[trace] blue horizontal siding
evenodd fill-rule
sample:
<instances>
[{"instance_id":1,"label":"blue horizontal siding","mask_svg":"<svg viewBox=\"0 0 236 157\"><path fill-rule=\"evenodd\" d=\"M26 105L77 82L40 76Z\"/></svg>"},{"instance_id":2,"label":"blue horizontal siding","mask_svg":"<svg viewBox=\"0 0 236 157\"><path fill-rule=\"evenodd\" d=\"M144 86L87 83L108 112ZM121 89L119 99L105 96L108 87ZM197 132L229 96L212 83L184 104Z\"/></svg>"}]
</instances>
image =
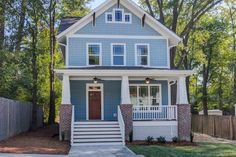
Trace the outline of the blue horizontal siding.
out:
<instances>
[{"instance_id":1,"label":"blue horizontal siding","mask_svg":"<svg viewBox=\"0 0 236 157\"><path fill-rule=\"evenodd\" d=\"M138 43L148 43L150 46L150 66L159 67L167 67L168 65L167 60L168 62L167 55L167 41L164 39L111 39L102 39L82 38L72 37L70 38L69 39L69 66L86 66L86 43L101 43L102 45L102 65L105 66L110 66L111 64L111 43L125 43L126 45L126 58L127 66L135 66L135 44Z\"/></svg>"},{"instance_id":2,"label":"blue horizontal siding","mask_svg":"<svg viewBox=\"0 0 236 157\"><path fill-rule=\"evenodd\" d=\"M138 17L133 14L123 6L119 7L125 10L123 11L126 13L131 13L132 15L132 24L128 24L110 23L105 23L105 13L108 12L112 12L113 8L114 8L118 5L116 5L110 8L102 14L97 17L96 18L95 28L91 22L75 33L76 34L91 34L95 35L95 34L118 35L133 35L158 36L156 35L160 36L160 33L159 33L146 24L144 27L141 27L141 18L143 17Z\"/></svg>"},{"instance_id":3,"label":"blue horizontal siding","mask_svg":"<svg viewBox=\"0 0 236 157\"><path fill-rule=\"evenodd\" d=\"M104 120L117 120L117 107L120 103L121 93L121 81L115 80L117 81L110 80L106 80L108 81L101 81L102 84L103 82L104 90ZM80 80L72 80L70 81L71 95L71 101L75 108L75 120L77 121L82 120L86 120L86 83L92 83L92 81ZM162 105L168 105L168 82L166 81L154 81L150 83L154 83L161 84L162 88ZM142 84L145 82L143 81L130 81L130 84Z\"/></svg>"}]
</instances>

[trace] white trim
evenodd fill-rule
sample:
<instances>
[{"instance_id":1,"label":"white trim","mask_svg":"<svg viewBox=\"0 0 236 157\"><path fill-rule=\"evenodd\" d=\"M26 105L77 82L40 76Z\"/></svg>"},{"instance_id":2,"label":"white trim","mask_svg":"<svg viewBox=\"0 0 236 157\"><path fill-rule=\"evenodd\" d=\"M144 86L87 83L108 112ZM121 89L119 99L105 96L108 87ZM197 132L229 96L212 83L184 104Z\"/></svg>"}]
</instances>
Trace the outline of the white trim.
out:
<instances>
[{"instance_id":1,"label":"white trim","mask_svg":"<svg viewBox=\"0 0 236 157\"><path fill-rule=\"evenodd\" d=\"M177 121L133 121L133 126L177 126Z\"/></svg>"},{"instance_id":2,"label":"white trim","mask_svg":"<svg viewBox=\"0 0 236 157\"><path fill-rule=\"evenodd\" d=\"M120 39L164 39L169 40L165 37L161 36L144 36L128 35L99 35L83 34L74 34L67 37L74 38L95 38L110 39L115 39L113 38Z\"/></svg>"},{"instance_id":3,"label":"white trim","mask_svg":"<svg viewBox=\"0 0 236 157\"><path fill-rule=\"evenodd\" d=\"M150 44L148 43L135 43L135 65L138 66L150 67ZM138 46L142 45L140 46L144 45L147 46L148 54L147 53L147 65L138 65L138 60L137 56L138 58L137 46ZM146 56L146 55L140 55L142 56Z\"/></svg>"},{"instance_id":4,"label":"white trim","mask_svg":"<svg viewBox=\"0 0 236 157\"><path fill-rule=\"evenodd\" d=\"M140 97L139 96L139 87L142 86L147 86L148 88L148 106L159 106L159 107L163 106L162 97L162 85L160 83L156 83L155 85L155 83L149 84L140 84L134 83L136 84L131 83L130 82L129 87L132 86L136 86L137 88L137 99L138 101ZM151 101L150 92L150 87L152 86L158 86L159 88L160 100L159 105L151 105L150 99ZM139 106L140 105L136 105L132 104L135 106ZM167 103L166 105L168 105ZM144 106L146 106L145 104Z\"/></svg>"},{"instance_id":5,"label":"white trim","mask_svg":"<svg viewBox=\"0 0 236 157\"><path fill-rule=\"evenodd\" d=\"M111 65L114 66L126 66L126 44L124 43L113 43L109 44L111 45L111 52L110 50L111 54ZM122 55L114 55L117 56L123 56L123 63L125 64L121 65L114 65L113 58L114 57L113 48L114 45L117 45L124 46L124 54Z\"/></svg>"},{"instance_id":6,"label":"white trim","mask_svg":"<svg viewBox=\"0 0 236 157\"><path fill-rule=\"evenodd\" d=\"M65 64L67 68L69 65L69 40L68 39L70 38L66 37L67 38L66 41L67 45L65 55L66 57Z\"/></svg>"},{"instance_id":7,"label":"white trim","mask_svg":"<svg viewBox=\"0 0 236 157\"><path fill-rule=\"evenodd\" d=\"M58 74L66 74L72 76L88 76L86 77L93 76L91 77L98 76L106 76L110 77L119 76L124 76L124 75L128 76L139 77L143 76L150 77L171 77L188 76L193 74L195 73L191 70L167 70L153 69L135 70L105 70L87 69L54 69L54 71Z\"/></svg>"},{"instance_id":8,"label":"white trim","mask_svg":"<svg viewBox=\"0 0 236 157\"><path fill-rule=\"evenodd\" d=\"M89 66L101 66L102 64L102 43L86 43L86 65ZM99 45L99 52L100 50L99 55L99 65L90 65L89 62L89 57L88 46L90 45Z\"/></svg>"},{"instance_id":9,"label":"white trim","mask_svg":"<svg viewBox=\"0 0 236 157\"><path fill-rule=\"evenodd\" d=\"M171 86L170 81L166 82L168 83L168 106L171 106Z\"/></svg>"},{"instance_id":10,"label":"white trim","mask_svg":"<svg viewBox=\"0 0 236 157\"><path fill-rule=\"evenodd\" d=\"M105 23L110 23L117 24L115 23L122 24L131 24L132 22L132 14L130 13L125 13L124 9L120 8L114 8L113 7L112 12L105 12ZM115 21L115 13L117 10L122 12L122 21ZM107 19L107 15L110 14L112 15L112 21L108 21ZM129 15L130 17L130 21L128 22L125 21L125 15Z\"/></svg>"},{"instance_id":11,"label":"white trim","mask_svg":"<svg viewBox=\"0 0 236 157\"><path fill-rule=\"evenodd\" d=\"M168 38L170 38L171 43L170 46L175 45L182 41L182 39L173 32L167 28L157 20L147 13L137 5L133 2L129 0L123 0L119 2L137 16L140 17L142 17L145 13L147 18L146 18L145 22L151 27L155 30ZM82 28L87 24L92 21L92 14L95 12L97 16L97 17L107 10L109 8L113 6L116 2L116 1L111 0L107 0L92 11L80 20L58 35L57 38L59 39L69 34L73 34L77 31Z\"/></svg>"},{"instance_id":12,"label":"white trim","mask_svg":"<svg viewBox=\"0 0 236 157\"><path fill-rule=\"evenodd\" d=\"M124 13L124 22L126 23L130 23L131 25L132 21L132 14L130 13ZM128 15L129 15L130 21L129 22L125 21L125 16Z\"/></svg>"},{"instance_id":13,"label":"white trim","mask_svg":"<svg viewBox=\"0 0 236 157\"><path fill-rule=\"evenodd\" d=\"M104 120L104 90L103 85L102 83L96 84L90 83L86 83L86 120L89 120L89 99L88 92L91 91L101 91L101 120ZM100 88L100 90L90 90L89 87L91 86L99 86Z\"/></svg>"},{"instance_id":14,"label":"white trim","mask_svg":"<svg viewBox=\"0 0 236 157\"><path fill-rule=\"evenodd\" d=\"M111 12L106 12L105 15L105 23L113 23L113 13ZM112 18L112 21L108 21L107 18L108 14L111 14Z\"/></svg>"},{"instance_id":15,"label":"white trim","mask_svg":"<svg viewBox=\"0 0 236 157\"><path fill-rule=\"evenodd\" d=\"M166 46L167 56L167 66L169 70L170 68L170 55L169 42L170 41L166 40L166 44L167 48Z\"/></svg>"},{"instance_id":16,"label":"white trim","mask_svg":"<svg viewBox=\"0 0 236 157\"><path fill-rule=\"evenodd\" d=\"M63 75L62 86L62 95L61 104L71 104L71 97L70 84L70 80L69 75Z\"/></svg>"},{"instance_id":17,"label":"white trim","mask_svg":"<svg viewBox=\"0 0 236 157\"><path fill-rule=\"evenodd\" d=\"M70 77L70 80L93 80L94 77L85 77L87 76L83 77L79 77L75 76L74 77ZM120 76L116 76L118 77L99 77L99 79L104 80L122 80L122 77ZM130 78L129 76L129 80L136 81L143 81L141 80L145 81L146 76L142 76L144 77L137 77L133 78L132 77ZM166 81L170 78L152 78L152 79L160 81Z\"/></svg>"}]
</instances>

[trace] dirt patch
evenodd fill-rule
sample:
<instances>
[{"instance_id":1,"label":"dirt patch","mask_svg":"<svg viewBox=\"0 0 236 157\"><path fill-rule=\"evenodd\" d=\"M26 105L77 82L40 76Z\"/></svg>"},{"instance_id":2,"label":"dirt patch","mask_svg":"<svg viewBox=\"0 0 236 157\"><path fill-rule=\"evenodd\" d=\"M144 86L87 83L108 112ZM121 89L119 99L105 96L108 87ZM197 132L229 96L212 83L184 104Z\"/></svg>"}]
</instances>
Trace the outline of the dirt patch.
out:
<instances>
[{"instance_id":1,"label":"dirt patch","mask_svg":"<svg viewBox=\"0 0 236 157\"><path fill-rule=\"evenodd\" d=\"M50 126L46 126L35 131L24 133L18 134L20 135L15 136L3 141L0 141L0 153L8 153L29 154L68 154L70 147L70 146L69 142L61 141L59 141L58 130L58 125L52 125Z\"/></svg>"},{"instance_id":2,"label":"dirt patch","mask_svg":"<svg viewBox=\"0 0 236 157\"><path fill-rule=\"evenodd\" d=\"M131 145L153 145L168 146L197 146L197 145L196 143L192 143L187 141L171 142L162 143L155 141L151 143L147 143L146 141L132 141L134 142L129 142L126 144Z\"/></svg>"},{"instance_id":3,"label":"dirt patch","mask_svg":"<svg viewBox=\"0 0 236 157\"><path fill-rule=\"evenodd\" d=\"M236 144L236 141L234 140L228 140L226 139L213 137L209 135L197 133L194 133L194 139L193 137L194 142L199 142L214 143L220 143L224 144L224 143L228 144L226 143L231 144Z\"/></svg>"}]
</instances>

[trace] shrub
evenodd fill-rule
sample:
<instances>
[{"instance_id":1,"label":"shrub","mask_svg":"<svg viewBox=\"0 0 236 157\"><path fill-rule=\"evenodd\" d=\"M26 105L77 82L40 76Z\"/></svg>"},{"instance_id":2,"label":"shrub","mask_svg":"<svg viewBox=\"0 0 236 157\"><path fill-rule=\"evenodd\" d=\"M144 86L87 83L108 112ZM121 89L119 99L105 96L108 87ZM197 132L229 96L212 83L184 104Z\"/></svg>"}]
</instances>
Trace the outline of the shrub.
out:
<instances>
[{"instance_id":1,"label":"shrub","mask_svg":"<svg viewBox=\"0 0 236 157\"><path fill-rule=\"evenodd\" d=\"M194 133L192 131L190 134L190 139L191 143L193 143Z\"/></svg>"},{"instance_id":2,"label":"shrub","mask_svg":"<svg viewBox=\"0 0 236 157\"><path fill-rule=\"evenodd\" d=\"M148 136L145 141L149 144L153 143L154 139L152 136Z\"/></svg>"},{"instance_id":3,"label":"shrub","mask_svg":"<svg viewBox=\"0 0 236 157\"><path fill-rule=\"evenodd\" d=\"M160 143L166 143L166 141L165 137L161 136L157 138L157 141Z\"/></svg>"},{"instance_id":4,"label":"shrub","mask_svg":"<svg viewBox=\"0 0 236 157\"><path fill-rule=\"evenodd\" d=\"M179 138L175 136L175 137L172 138L172 142L177 143L179 140Z\"/></svg>"}]
</instances>

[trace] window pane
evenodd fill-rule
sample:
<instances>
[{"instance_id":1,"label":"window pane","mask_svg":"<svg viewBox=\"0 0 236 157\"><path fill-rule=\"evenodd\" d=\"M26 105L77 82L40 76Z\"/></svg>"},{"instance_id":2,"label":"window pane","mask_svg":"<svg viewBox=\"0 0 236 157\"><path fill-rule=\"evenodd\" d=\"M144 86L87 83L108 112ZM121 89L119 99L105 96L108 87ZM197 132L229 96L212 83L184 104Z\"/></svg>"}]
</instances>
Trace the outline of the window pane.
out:
<instances>
[{"instance_id":1,"label":"window pane","mask_svg":"<svg viewBox=\"0 0 236 157\"><path fill-rule=\"evenodd\" d=\"M99 56L89 56L89 65L99 65Z\"/></svg>"},{"instance_id":2,"label":"window pane","mask_svg":"<svg viewBox=\"0 0 236 157\"><path fill-rule=\"evenodd\" d=\"M137 64L140 65L147 65L147 56L138 56L137 60L138 60Z\"/></svg>"},{"instance_id":3,"label":"window pane","mask_svg":"<svg viewBox=\"0 0 236 157\"><path fill-rule=\"evenodd\" d=\"M89 45L88 49L89 53L89 54L98 55L99 55L100 51L99 53L100 49L100 46L98 45Z\"/></svg>"},{"instance_id":4,"label":"window pane","mask_svg":"<svg viewBox=\"0 0 236 157\"><path fill-rule=\"evenodd\" d=\"M120 10L116 10L115 13L115 21L122 21L122 11Z\"/></svg>"},{"instance_id":5,"label":"window pane","mask_svg":"<svg viewBox=\"0 0 236 157\"><path fill-rule=\"evenodd\" d=\"M160 91L158 90L160 90L158 86L151 86L150 89L151 103L151 105L160 105Z\"/></svg>"},{"instance_id":6,"label":"window pane","mask_svg":"<svg viewBox=\"0 0 236 157\"><path fill-rule=\"evenodd\" d=\"M148 55L148 49L147 45L137 45L137 51L138 55Z\"/></svg>"},{"instance_id":7,"label":"window pane","mask_svg":"<svg viewBox=\"0 0 236 157\"><path fill-rule=\"evenodd\" d=\"M139 89L139 104L142 105L148 105L148 87L146 86L140 86Z\"/></svg>"},{"instance_id":8,"label":"window pane","mask_svg":"<svg viewBox=\"0 0 236 157\"><path fill-rule=\"evenodd\" d=\"M124 45L113 45L113 54L116 55L124 55Z\"/></svg>"},{"instance_id":9,"label":"window pane","mask_svg":"<svg viewBox=\"0 0 236 157\"><path fill-rule=\"evenodd\" d=\"M130 93L131 103L134 105L138 105L137 100L137 87L135 86L130 86Z\"/></svg>"},{"instance_id":10,"label":"window pane","mask_svg":"<svg viewBox=\"0 0 236 157\"><path fill-rule=\"evenodd\" d=\"M107 14L107 21L112 21L112 14Z\"/></svg>"},{"instance_id":11,"label":"window pane","mask_svg":"<svg viewBox=\"0 0 236 157\"><path fill-rule=\"evenodd\" d=\"M125 15L125 22L130 22L130 15Z\"/></svg>"},{"instance_id":12,"label":"window pane","mask_svg":"<svg viewBox=\"0 0 236 157\"><path fill-rule=\"evenodd\" d=\"M114 56L113 59L113 64L116 65L124 65L124 57L122 56Z\"/></svg>"}]
</instances>

